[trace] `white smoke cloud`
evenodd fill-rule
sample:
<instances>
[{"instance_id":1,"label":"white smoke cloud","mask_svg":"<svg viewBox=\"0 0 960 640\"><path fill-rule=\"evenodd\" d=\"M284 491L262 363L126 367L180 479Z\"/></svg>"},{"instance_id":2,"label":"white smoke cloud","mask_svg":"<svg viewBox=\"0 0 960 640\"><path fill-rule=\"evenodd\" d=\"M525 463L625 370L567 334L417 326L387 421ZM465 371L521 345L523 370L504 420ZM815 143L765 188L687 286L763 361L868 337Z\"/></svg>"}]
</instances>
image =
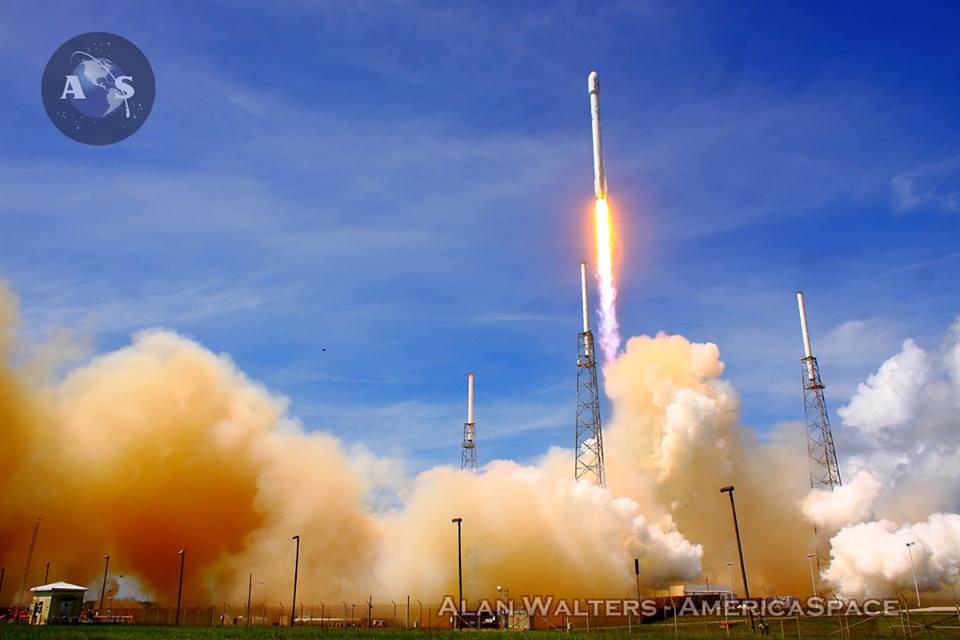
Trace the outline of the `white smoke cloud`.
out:
<instances>
[{"instance_id":1,"label":"white smoke cloud","mask_svg":"<svg viewBox=\"0 0 960 640\"><path fill-rule=\"evenodd\" d=\"M889 520L857 524L843 529L831 539L831 562L823 576L846 597L875 597L893 595L895 590L913 589L913 571L910 558L912 552L919 588L924 591L937 590L947 585L956 583L960 572L960 515L936 513L920 523L899 525ZM908 542L917 542L909 552L906 546Z\"/></svg>"},{"instance_id":2,"label":"white smoke cloud","mask_svg":"<svg viewBox=\"0 0 960 640\"><path fill-rule=\"evenodd\" d=\"M860 470L852 479L836 490L812 490L801 502L801 511L807 520L825 532L835 532L847 525L863 522L872 518L874 505L881 492L882 482L867 470Z\"/></svg>"},{"instance_id":3,"label":"white smoke cloud","mask_svg":"<svg viewBox=\"0 0 960 640\"><path fill-rule=\"evenodd\" d=\"M846 474L850 475L861 469L868 469L884 482L885 492L877 507L878 515L895 519L919 520L934 512L956 511L960 506L960 442L956 437L956 417L960 412L960 317L952 325L939 349L925 350L911 340L905 341L900 352L883 363L877 372L860 385L848 404L838 409L843 424L839 436L841 453L846 453Z\"/></svg>"},{"instance_id":4,"label":"white smoke cloud","mask_svg":"<svg viewBox=\"0 0 960 640\"><path fill-rule=\"evenodd\" d=\"M916 415L922 391L928 383L932 371L929 355L911 340L905 340L901 353L884 362L876 374L870 376L866 382L859 385L854 396L848 405L840 408L838 412L846 426L856 429L864 436L875 437L888 434L905 427Z\"/></svg>"},{"instance_id":5,"label":"white smoke cloud","mask_svg":"<svg viewBox=\"0 0 960 640\"><path fill-rule=\"evenodd\" d=\"M831 563L823 576L846 596L889 594L893 589L914 586L905 542L917 540L913 552L920 590L936 590L956 581L960 549L960 515L953 513L960 505L960 442L956 437L956 417L960 411L960 317L952 325L939 349L923 349L912 340L904 341L901 351L888 359L858 389L848 404L838 410L843 426L840 433L847 475L855 473L853 481L834 493L813 492L801 503L806 518L831 530L848 523L831 540ZM864 523L872 511L883 519Z\"/></svg>"}]
</instances>

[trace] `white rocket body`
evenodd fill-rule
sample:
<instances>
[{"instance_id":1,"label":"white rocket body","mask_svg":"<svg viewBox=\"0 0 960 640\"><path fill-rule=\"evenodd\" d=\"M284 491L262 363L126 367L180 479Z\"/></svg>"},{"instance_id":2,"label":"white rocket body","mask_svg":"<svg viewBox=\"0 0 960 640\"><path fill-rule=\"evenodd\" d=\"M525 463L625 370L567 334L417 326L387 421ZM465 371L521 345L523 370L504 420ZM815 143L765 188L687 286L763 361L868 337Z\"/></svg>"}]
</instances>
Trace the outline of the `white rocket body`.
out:
<instances>
[{"instance_id":1,"label":"white rocket body","mask_svg":"<svg viewBox=\"0 0 960 640\"><path fill-rule=\"evenodd\" d=\"M604 164L602 146L599 97L600 91L598 75L597 71L591 71L588 77L588 91L590 99L592 127L595 185L595 194L597 198L607 198L607 187Z\"/></svg>"}]
</instances>

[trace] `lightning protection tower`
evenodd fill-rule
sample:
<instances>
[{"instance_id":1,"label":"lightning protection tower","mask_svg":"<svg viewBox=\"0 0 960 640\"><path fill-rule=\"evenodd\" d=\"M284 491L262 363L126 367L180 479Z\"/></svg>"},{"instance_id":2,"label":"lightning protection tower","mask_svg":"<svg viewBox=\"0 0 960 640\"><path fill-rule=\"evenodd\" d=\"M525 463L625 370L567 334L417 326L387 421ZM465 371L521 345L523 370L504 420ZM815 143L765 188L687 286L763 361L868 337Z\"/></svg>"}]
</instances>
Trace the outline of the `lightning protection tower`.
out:
<instances>
[{"instance_id":1,"label":"lightning protection tower","mask_svg":"<svg viewBox=\"0 0 960 640\"><path fill-rule=\"evenodd\" d=\"M824 386L821 379L817 361L812 352L807 323L803 292L798 290L797 297L805 355L801 360L802 382L809 468L811 489L826 490L834 490L842 485L832 432L824 397ZM816 556L818 567L823 568L829 562L825 544L820 535L820 531L815 526L816 545Z\"/></svg>"},{"instance_id":2,"label":"lightning protection tower","mask_svg":"<svg viewBox=\"0 0 960 640\"><path fill-rule=\"evenodd\" d=\"M824 386L820 376L817 360L812 354L810 338L808 331L803 292L798 290L797 297L805 355L802 359L803 392L811 488L832 490L842 485L833 438L823 392Z\"/></svg>"},{"instance_id":3,"label":"lightning protection tower","mask_svg":"<svg viewBox=\"0 0 960 640\"><path fill-rule=\"evenodd\" d=\"M576 439L575 480L587 480L600 487L605 487L605 478L601 420L599 402L598 380L593 336L589 323L586 266L585 262L580 263L583 329L578 338L577 379Z\"/></svg>"},{"instance_id":4,"label":"lightning protection tower","mask_svg":"<svg viewBox=\"0 0 960 640\"><path fill-rule=\"evenodd\" d=\"M467 420L464 424L461 461L461 469L467 469L473 471L477 469L476 444L476 438L474 418L474 375L471 371L468 375L468 409Z\"/></svg>"}]
</instances>

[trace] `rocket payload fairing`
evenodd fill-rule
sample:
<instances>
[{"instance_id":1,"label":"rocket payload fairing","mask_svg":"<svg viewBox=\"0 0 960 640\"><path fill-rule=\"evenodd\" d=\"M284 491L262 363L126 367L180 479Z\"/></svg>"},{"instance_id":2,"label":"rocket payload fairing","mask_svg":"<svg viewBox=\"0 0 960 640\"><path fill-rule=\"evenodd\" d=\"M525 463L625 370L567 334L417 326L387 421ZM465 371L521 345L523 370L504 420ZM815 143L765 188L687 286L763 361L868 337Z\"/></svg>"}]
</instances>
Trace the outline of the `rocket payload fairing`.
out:
<instances>
[{"instance_id":1,"label":"rocket payload fairing","mask_svg":"<svg viewBox=\"0 0 960 640\"><path fill-rule=\"evenodd\" d=\"M595 70L588 75L588 92L590 96L592 127L595 185L595 194L597 198L607 199L607 188L603 156L600 119L600 107L599 102L600 90L598 74Z\"/></svg>"}]
</instances>

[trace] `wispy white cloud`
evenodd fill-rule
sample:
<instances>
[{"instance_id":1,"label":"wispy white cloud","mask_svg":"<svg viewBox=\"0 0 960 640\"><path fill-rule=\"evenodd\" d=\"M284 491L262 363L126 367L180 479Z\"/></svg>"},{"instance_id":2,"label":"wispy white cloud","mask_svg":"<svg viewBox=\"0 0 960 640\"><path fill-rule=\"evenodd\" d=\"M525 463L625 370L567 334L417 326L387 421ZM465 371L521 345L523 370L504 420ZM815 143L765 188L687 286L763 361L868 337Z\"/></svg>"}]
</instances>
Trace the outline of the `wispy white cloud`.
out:
<instances>
[{"instance_id":1,"label":"wispy white cloud","mask_svg":"<svg viewBox=\"0 0 960 640\"><path fill-rule=\"evenodd\" d=\"M896 210L903 212L922 210L953 213L960 211L960 156L937 162L924 164L910 171L896 175L891 181L893 193L893 205Z\"/></svg>"},{"instance_id":2,"label":"wispy white cloud","mask_svg":"<svg viewBox=\"0 0 960 640\"><path fill-rule=\"evenodd\" d=\"M822 339L818 340L818 352L822 358L833 366L842 367L865 365L875 366L893 354L899 349L901 341L899 328L895 323L879 318L847 321L831 329Z\"/></svg>"}]
</instances>

